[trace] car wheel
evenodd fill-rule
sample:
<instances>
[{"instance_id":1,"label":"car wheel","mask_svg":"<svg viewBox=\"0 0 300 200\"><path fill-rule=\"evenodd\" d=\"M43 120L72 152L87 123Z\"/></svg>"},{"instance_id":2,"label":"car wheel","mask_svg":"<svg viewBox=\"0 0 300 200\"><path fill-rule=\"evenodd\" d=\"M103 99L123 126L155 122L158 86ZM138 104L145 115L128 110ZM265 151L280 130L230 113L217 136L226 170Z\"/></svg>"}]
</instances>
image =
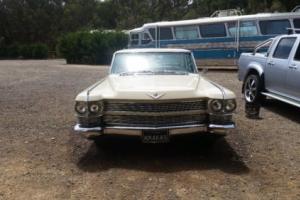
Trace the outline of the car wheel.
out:
<instances>
[{"instance_id":1,"label":"car wheel","mask_svg":"<svg viewBox=\"0 0 300 200\"><path fill-rule=\"evenodd\" d=\"M254 74L251 74L247 76L247 77L244 84L244 96L247 103L262 103L263 99L263 97L261 93L262 91L262 81L260 77L258 75Z\"/></svg>"}]
</instances>

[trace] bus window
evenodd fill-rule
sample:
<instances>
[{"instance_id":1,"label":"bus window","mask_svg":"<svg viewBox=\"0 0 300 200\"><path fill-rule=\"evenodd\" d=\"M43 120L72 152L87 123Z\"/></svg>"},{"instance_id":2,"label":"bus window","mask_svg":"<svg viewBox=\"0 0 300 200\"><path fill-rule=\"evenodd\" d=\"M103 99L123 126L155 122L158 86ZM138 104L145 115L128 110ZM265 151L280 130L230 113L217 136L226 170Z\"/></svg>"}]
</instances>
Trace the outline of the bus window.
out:
<instances>
[{"instance_id":1,"label":"bus window","mask_svg":"<svg viewBox=\"0 0 300 200\"><path fill-rule=\"evenodd\" d=\"M243 37L255 36L258 35L258 28L257 30L256 22L254 21L243 21L245 22L240 22L240 36Z\"/></svg>"},{"instance_id":2,"label":"bus window","mask_svg":"<svg viewBox=\"0 0 300 200\"><path fill-rule=\"evenodd\" d=\"M151 39L149 34L147 33L143 33L143 35L141 43L143 44L147 44L151 42Z\"/></svg>"},{"instance_id":3,"label":"bus window","mask_svg":"<svg viewBox=\"0 0 300 200\"><path fill-rule=\"evenodd\" d=\"M180 27L175 27L175 38L178 39L198 39L199 37L198 31L198 27L196 26L178 26Z\"/></svg>"},{"instance_id":4,"label":"bus window","mask_svg":"<svg viewBox=\"0 0 300 200\"><path fill-rule=\"evenodd\" d=\"M173 38L173 36L172 31L170 27L160 27L160 32L159 36L160 40L172 40Z\"/></svg>"},{"instance_id":5,"label":"bus window","mask_svg":"<svg viewBox=\"0 0 300 200\"><path fill-rule=\"evenodd\" d=\"M300 29L300 19L295 19L293 20L294 26L296 29ZM300 33L300 31L298 30L296 30L296 33Z\"/></svg>"},{"instance_id":6,"label":"bus window","mask_svg":"<svg viewBox=\"0 0 300 200\"><path fill-rule=\"evenodd\" d=\"M228 30L229 34L231 37L235 37L236 36L237 28L238 25L237 22L228 22Z\"/></svg>"},{"instance_id":7,"label":"bus window","mask_svg":"<svg viewBox=\"0 0 300 200\"><path fill-rule=\"evenodd\" d=\"M155 39L156 41L156 32L154 28L150 28L149 31L149 32L151 35L154 41Z\"/></svg>"},{"instance_id":8,"label":"bus window","mask_svg":"<svg viewBox=\"0 0 300 200\"><path fill-rule=\"evenodd\" d=\"M225 24L223 23L217 23L215 24L210 24L200 25L200 31L201 35L203 38L216 37L226 37L226 33Z\"/></svg>"},{"instance_id":9,"label":"bus window","mask_svg":"<svg viewBox=\"0 0 300 200\"><path fill-rule=\"evenodd\" d=\"M139 34L131 34L131 40L130 44L133 45L138 45L139 43Z\"/></svg>"},{"instance_id":10,"label":"bus window","mask_svg":"<svg viewBox=\"0 0 300 200\"><path fill-rule=\"evenodd\" d=\"M264 35L287 34L288 32L287 28L290 28L291 26L289 20L285 19L286 20L274 20L260 21L259 23L261 31L262 34Z\"/></svg>"},{"instance_id":11,"label":"bus window","mask_svg":"<svg viewBox=\"0 0 300 200\"><path fill-rule=\"evenodd\" d=\"M254 36L258 35L258 30L255 21L242 21L244 22L240 22L240 37L245 37ZM228 29L230 36L235 37L236 34L237 24L236 22L232 22L228 23Z\"/></svg>"}]
</instances>

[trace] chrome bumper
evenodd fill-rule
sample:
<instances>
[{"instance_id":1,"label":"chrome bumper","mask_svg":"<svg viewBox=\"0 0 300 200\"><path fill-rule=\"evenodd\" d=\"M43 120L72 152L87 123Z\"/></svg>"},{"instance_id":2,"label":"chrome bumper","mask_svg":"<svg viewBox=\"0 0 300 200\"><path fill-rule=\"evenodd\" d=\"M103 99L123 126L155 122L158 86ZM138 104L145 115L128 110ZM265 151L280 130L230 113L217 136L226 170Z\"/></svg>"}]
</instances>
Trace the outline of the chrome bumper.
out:
<instances>
[{"instance_id":1,"label":"chrome bumper","mask_svg":"<svg viewBox=\"0 0 300 200\"><path fill-rule=\"evenodd\" d=\"M169 131L170 136L176 135L189 134L200 132L209 132L219 134L226 134L227 130L236 128L234 123L231 124L227 125L208 124L192 125L181 126L155 127L122 127L118 126L112 127L104 127L106 128L98 127L86 128L82 128L79 124L75 125L74 130L82 135L87 138L98 137L96 136L107 135L116 135L137 136L142 136L143 129L144 130L163 130L168 129Z\"/></svg>"}]
</instances>

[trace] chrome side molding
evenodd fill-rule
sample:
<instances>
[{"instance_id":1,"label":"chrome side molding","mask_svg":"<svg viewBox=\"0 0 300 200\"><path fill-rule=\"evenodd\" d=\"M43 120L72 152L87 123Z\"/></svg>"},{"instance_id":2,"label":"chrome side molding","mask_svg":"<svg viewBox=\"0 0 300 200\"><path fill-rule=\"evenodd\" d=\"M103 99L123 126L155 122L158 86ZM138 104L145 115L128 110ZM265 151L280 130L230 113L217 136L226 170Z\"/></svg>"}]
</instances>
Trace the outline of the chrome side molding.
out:
<instances>
[{"instance_id":1,"label":"chrome side molding","mask_svg":"<svg viewBox=\"0 0 300 200\"><path fill-rule=\"evenodd\" d=\"M272 93L263 92L262 94L264 95L278 100L289 104L297 107L300 108L300 102L294 100L289 98L285 97Z\"/></svg>"}]
</instances>

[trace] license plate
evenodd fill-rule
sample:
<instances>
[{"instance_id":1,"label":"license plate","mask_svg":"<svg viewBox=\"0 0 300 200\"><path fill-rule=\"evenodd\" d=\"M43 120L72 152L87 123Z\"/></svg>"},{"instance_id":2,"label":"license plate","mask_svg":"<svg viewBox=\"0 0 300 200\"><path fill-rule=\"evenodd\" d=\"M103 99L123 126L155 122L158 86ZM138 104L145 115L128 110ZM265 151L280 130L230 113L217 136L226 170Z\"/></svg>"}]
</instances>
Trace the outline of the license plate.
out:
<instances>
[{"instance_id":1,"label":"license plate","mask_svg":"<svg viewBox=\"0 0 300 200\"><path fill-rule=\"evenodd\" d=\"M169 138L169 134L168 130L146 130L144 131L143 132L142 141L145 143L168 143L170 139Z\"/></svg>"}]
</instances>

